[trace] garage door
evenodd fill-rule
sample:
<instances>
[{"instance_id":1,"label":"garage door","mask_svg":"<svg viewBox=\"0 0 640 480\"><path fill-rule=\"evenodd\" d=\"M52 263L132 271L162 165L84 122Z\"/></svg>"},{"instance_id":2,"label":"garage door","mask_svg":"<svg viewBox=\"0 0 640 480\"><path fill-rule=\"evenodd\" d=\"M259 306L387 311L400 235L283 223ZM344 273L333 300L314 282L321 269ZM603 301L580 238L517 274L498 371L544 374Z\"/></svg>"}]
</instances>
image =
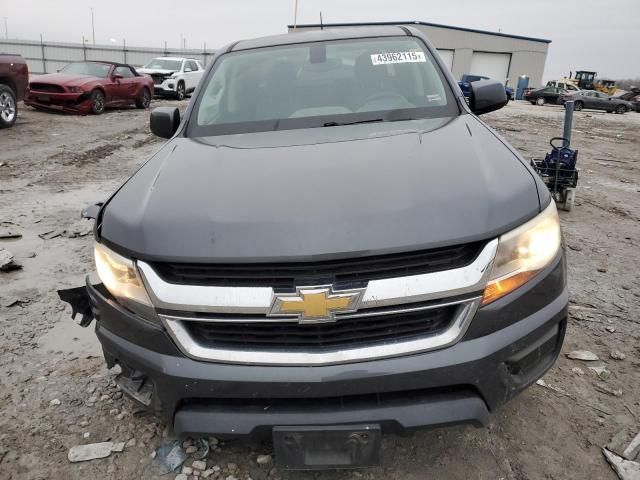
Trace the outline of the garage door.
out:
<instances>
[{"instance_id":1,"label":"garage door","mask_svg":"<svg viewBox=\"0 0 640 480\"><path fill-rule=\"evenodd\" d=\"M472 57L471 67L469 72L470 74L486 76L490 78L498 80L503 83L505 82L508 76L508 72L511 54L499 53L473 52Z\"/></svg>"},{"instance_id":2,"label":"garage door","mask_svg":"<svg viewBox=\"0 0 640 480\"><path fill-rule=\"evenodd\" d=\"M441 58L449 70L451 71L453 66L454 50L444 49L439 49L437 50Z\"/></svg>"}]
</instances>

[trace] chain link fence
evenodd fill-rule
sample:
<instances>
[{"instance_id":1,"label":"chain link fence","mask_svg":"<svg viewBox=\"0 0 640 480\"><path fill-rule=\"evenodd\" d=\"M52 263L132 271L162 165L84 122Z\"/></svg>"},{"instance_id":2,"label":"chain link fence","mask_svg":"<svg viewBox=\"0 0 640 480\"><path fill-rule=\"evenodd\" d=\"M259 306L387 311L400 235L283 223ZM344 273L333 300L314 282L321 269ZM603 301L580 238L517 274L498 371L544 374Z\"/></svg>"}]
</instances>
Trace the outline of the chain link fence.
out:
<instances>
[{"instance_id":1,"label":"chain link fence","mask_svg":"<svg viewBox=\"0 0 640 480\"><path fill-rule=\"evenodd\" d=\"M153 58L161 56L172 56L193 58L206 65L216 52L206 49L206 45L202 50L194 49L175 49L143 47L131 47L124 45L98 45L74 43L39 41L0 39L0 53L19 54L23 56L27 62L31 74L40 74L56 72L70 62L88 60L119 62L139 67L147 63Z\"/></svg>"}]
</instances>

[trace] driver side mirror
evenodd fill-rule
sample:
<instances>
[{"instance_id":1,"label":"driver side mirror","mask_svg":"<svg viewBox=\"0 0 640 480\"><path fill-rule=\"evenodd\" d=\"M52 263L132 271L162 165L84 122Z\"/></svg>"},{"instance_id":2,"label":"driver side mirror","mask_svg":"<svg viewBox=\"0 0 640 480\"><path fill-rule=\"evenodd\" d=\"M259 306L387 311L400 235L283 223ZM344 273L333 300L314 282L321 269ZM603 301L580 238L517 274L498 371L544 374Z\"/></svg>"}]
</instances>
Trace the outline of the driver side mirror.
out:
<instances>
[{"instance_id":1,"label":"driver side mirror","mask_svg":"<svg viewBox=\"0 0 640 480\"><path fill-rule=\"evenodd\" d=\"M479 115L500 109L508 103L504 85L497 80L489 79L474 82L470 84L471 90L469 100L469 106L474 114Z\"/></svg>"},{"instance_id":2,"label":"driver side mirror","mask_svg":"<svg viewBox=\"0 0 640 480\"><path fill-rule=\"evenodd\" d=\"M176 132L180 124L180 114L178 108L174 107L157 107L150 113L150 128L153 134L162 138L171 138Z\"/></svg>"},{"instance_id":3,"label":"driver side mirror","mask_svg":"<svg viewBox=\"0 0 640 480\"><path fill-rule=\"evenodd\" d=\"M119 81L124 78L124 76L120 74L114 74L112 77L114 81Z\"/></svg>"}]
</instances>

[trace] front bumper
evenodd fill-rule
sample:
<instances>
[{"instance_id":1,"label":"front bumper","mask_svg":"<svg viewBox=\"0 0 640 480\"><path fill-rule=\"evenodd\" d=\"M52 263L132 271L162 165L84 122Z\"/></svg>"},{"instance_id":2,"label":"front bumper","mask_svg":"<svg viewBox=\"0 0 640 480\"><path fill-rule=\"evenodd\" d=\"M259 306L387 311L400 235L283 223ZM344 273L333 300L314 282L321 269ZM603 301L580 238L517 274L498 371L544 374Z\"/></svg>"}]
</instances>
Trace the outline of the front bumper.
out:
<instances>
[{"instance_id":1,"label":"front bumper","mask_svg":"<svg viewBox=\"0 0 640 480\"><path fill-rule=\"evenodd\" d=\"M163 83L157 84L154 83L154 94L159 95L170 95L175 94L178 81L177 79L168 79L161 82Z\"/></svg>"},{"instance_id":2,"label":"front bumper","mask_svg":"<svg viewBox=\"0 0 640 480\"><path fill-rule=\"evenodd\" d=\"M204 434L269 436L272 426L366 423L380 424L384 432L401 432L419 427L430 427L462 423L485 424L490 413L542 376L553 364L559 353L565 333L568 297L563 253L546 270L520 289L479 310L462 340L453 346L430 352L356 363L319 366L264 366L211 363L186 358L178 349L162 327L151 324L117 304L100 288L88 287L93 309L98 315L96 330L109 365L120 364L123 370L119 382L126 392L151 407L171 424L178 435Z\"/></svg>"},{"instance_id":3,"label":"front bumper","mask_svg":"<svg viewBox=\"0 0 640 480\"><path fill-rule=\"evenodd\" d=\"M89 114L91 110L91 102L88 93L42 93L29 91L26 95L24 99L25 104L36 108L68 113L85 114Z\"/></svg>"}]
</instances>

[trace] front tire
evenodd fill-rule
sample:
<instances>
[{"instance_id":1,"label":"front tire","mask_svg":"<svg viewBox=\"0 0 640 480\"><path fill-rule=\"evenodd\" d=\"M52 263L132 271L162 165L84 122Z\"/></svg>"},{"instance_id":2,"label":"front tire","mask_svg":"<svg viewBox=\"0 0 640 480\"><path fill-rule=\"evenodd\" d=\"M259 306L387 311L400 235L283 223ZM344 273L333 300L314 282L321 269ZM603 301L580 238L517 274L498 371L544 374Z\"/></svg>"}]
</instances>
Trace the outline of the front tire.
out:
<instances>
[{"instance_id":1,"label":"front tire","mask_svg":"<svg viewBox=\"0 0 640 480\"><path fill-rule=\"evenodd\" d=\"M104 93L100 90L93 90L90 95L91 107L91 113L96 114L94 115L99 115L103 113L105 109L105 98Z\"/></svg>"},{"instance_id":2,"label":"front tire","mask_svg":"<svg viewBox=\"0 0 640 480\"><path fill-rule=\"evenodd\" d=\"M148 89L143 87L140 93L136 102L136 107L141 109L145 109L149 108L151 101L151 95Z\"/></svg>"},{"instance_id":3,"label":"front tire","mask_svg":"<svg viewBox=\"0 0 640 480\"><path fill-rule=\"evenodd\" d=\"M185 85L183 81L179 81L176 88L176 98L179 100L183 100L185 97Z\"/></svg>"},{"instance_id":4,"label":"front tire","mask_svg":"<svg viewBox=\"0 0 640 480\"><path fill-rule=\"evenodd\" d=\"M538 97L540 98L536 99L536 103L538 106L542 106L545 105L546 101L544 97Z\"/></svg>"},{"instance_id":5,"label":"front tire","mask_svg":"<svg viewBox=\"0 0 640 480\"><path fill-rule=\"evenodd\" d=\"M583 108L583 102L579 101L576 101L574 104L574 110L577 111L581 111Z\"/></svg>"},{"instance_id":6,"label":"front tire","mask_svg":"<svg viewBox=\"0 0 640 480\"><path fill-rule=\"evenodd\" d=\"M616 107L614 111L617 114L622 114L626 113L627 110L625 106L624 105L620 105Z\"/></svg>"},{"instance_id":7,"label":"front tire","mask_svg":"<svg viewBox=\"0 0 640 480\"><path fill-rule=\"evenodd\" d=\"M8 128L15 124L18 112L17 103L15 94L11 88L5 85L0 85L0 128Z\"/></svg>"}]
</instances>

